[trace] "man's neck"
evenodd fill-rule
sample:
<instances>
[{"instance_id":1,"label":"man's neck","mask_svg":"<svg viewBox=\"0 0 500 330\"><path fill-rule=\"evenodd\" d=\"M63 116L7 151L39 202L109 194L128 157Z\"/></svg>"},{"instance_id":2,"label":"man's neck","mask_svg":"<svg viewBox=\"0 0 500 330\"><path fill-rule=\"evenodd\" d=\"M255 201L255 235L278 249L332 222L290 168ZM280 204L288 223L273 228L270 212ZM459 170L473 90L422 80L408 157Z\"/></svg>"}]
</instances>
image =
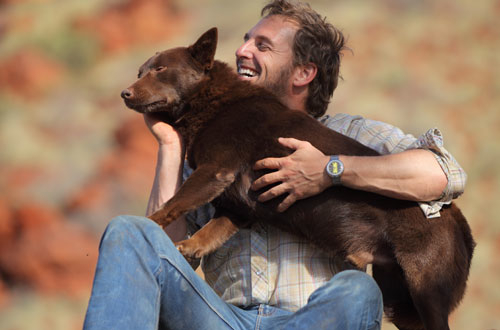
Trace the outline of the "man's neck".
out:
<instances>
[{"instance_id":1,"label":"man's neck","mask_svg":"<svg viewBox=\"0 0 500 330\"><path fill-rule=\"evenodd\" d=\"M295 87L286 95L279 97L281 102L291 109L300 111L307 112L306 108L307 90L308 89L299 88Z\"/></svg>"}]
</instances>

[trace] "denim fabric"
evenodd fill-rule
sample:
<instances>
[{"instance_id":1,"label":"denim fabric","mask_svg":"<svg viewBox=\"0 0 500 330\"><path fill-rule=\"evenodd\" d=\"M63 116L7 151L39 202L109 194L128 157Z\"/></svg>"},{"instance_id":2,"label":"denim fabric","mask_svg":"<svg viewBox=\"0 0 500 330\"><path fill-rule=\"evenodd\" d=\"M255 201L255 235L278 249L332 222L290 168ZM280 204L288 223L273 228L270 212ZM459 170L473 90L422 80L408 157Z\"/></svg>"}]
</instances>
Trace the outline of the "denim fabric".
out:
<instances>
[{"instance_id":1,"label":"denim fabric","mask_svg":"<svg viewBox=\"0 0 500 330\"><path fill-rule=\"evenodd\" d=\"M371 277L362 272L349 270L340 272L310 296L307 304L295 313L263 304L242 308L226 303L195 273L164 232L158 225L146 218L131 216L121 216L112 220L106 230L101 241L99 258L95 274L94 283L84 325L84 329L215 329L380 329L382 313L382 299L380 291Z\"/></svg>"}]
</instances>

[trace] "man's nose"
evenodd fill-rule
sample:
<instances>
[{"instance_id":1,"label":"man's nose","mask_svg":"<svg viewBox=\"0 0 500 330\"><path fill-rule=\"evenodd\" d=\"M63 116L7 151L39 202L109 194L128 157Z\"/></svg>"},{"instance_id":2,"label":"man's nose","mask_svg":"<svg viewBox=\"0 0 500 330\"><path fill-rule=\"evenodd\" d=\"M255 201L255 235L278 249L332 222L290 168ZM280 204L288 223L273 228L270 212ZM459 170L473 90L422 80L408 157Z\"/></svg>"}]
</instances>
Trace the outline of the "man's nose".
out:
<instances>
[{"instance_id":1,"label":"man's nose","mask_svg":"<svg viewBox=\"0 0 500 330\"><path fill-rule=\"evenodd\" d=\"M252 53L251 51L252 47L252 43L251 40L247 40L236 50L235 54L237 58L250 58L252 57Z\"/></svg>"}]
</instances>

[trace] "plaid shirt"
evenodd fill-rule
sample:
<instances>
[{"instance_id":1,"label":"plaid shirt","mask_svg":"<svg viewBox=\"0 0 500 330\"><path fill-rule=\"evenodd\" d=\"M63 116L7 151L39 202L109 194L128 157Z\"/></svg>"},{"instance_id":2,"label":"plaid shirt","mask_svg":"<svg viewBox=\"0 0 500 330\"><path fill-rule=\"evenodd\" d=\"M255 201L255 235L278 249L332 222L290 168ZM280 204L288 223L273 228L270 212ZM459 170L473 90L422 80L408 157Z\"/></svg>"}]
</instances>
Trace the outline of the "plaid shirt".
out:
<instances>
[{"instance_id":1,"label":"plaid shirt","mask_svg":"<svg viewBox=\"0 0 500 330\"><path fill-rule=\"evenodd\" d=\"M340 271L350 267L335 255L326 253L302 239L264 224L256 223L249 229L242 229L215 252L203 258L202 267L207 283L226 301L235 305L244 307L259 304L267 304L294 311L305 305L310 294ZM438 129L431 129L418 138L405 134L396 127L380 122L344 114L338 114L332 117L325 116L319 120L329 128L352 138L382 154L397 153L405 150L420 148L432 151L448 179L448 184L439 200L427 203L418 203L427 217L438 217L442 204L448 204L463 192L467 176L458 163L443 147L442 135ZM213 216L213 208L209 204L186 216L190 234L203 226ZM186 167L184 173L185 178L193 171Z\"/></svg>"}]
</instances>

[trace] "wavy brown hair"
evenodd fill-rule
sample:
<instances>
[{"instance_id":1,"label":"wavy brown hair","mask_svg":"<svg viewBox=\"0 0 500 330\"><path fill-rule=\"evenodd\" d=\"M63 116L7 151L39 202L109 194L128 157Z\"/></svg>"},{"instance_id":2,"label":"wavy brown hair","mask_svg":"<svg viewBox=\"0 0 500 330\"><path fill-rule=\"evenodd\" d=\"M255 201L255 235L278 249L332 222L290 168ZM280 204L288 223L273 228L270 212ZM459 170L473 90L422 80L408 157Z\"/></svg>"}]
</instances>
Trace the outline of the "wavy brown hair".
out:
<instances>
[{"instance_id":1,"label":"wavy brown hair","mask_svg":"<svg viewBox=\"0 0 500 330\"><path fill-rule=\"evenodd\" d=\"M299 26L294 38L293 49L293 56L294 66L314 63L317 67L317 72L316 76L309 85L309 91L306 106L308 113L315 117L320 117L326 112L329 102L338 83L341 56L342 51L345 47L345 40L342 32L329 23L306 3L286 0L273 0L262 9L261 15L264 17L275 15L281 15L296 22Z\"/></svg>"}]
</instances>

